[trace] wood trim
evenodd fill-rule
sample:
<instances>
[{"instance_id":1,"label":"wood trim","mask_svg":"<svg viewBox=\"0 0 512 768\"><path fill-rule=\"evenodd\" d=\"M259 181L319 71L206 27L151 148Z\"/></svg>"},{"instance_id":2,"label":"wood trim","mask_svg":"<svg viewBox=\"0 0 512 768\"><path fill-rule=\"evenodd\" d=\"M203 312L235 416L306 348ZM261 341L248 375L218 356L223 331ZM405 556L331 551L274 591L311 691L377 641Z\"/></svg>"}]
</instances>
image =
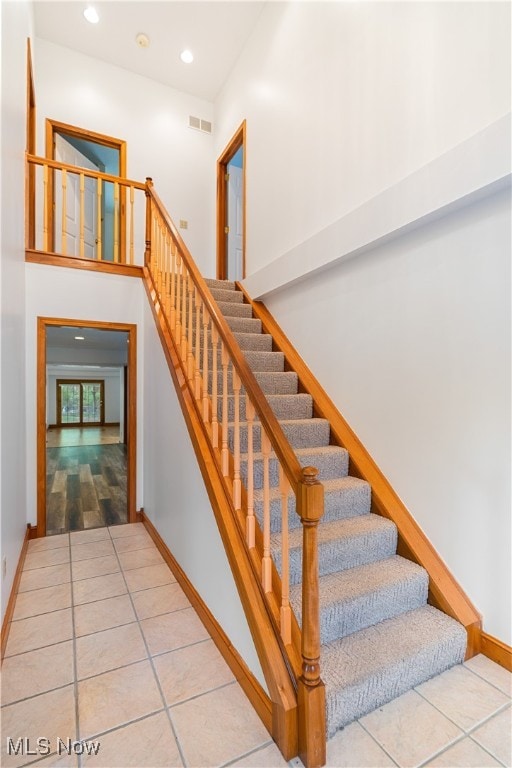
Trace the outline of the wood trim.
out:
<instances>
[{"instance_id":1,"label":"wood trim","mask_svg":"<svg viewBox=\"0 0 512 768\"><path fill-rule=\"evenodd\" d=\"M45 124L45 147L46 159L55 160L54 147L54 137L56 133L69 135L90 142L117 149L119 153L119 177L126 178L126 158L127 148L126 141L47 118ZM48 185L48 223L49 247L53 252L54 246L53 207L54 198L53 183L53 174L49 174ZM122 264L126 262L125 223L125 191L120 189L120 230L121 236L120 251Z\"/></svg>"},{"instance_id":2,"label":"wood trim","mask_svg":"<svg viewBox=\"0 0 512 768\"><path fill-rule=\"evenodd\" d=\"M80 168L80 172L86 177L92 178L114 183L116 182L125 187L132 187L141 191L145 191L146 187L145 183L129 179L123 176L117 176L98 171L93 171L86 168ZM43 158L29 152L26 158L30 165L46 166L53 169L60 170L64 169L72 173L77 173L77 166L75 166L57 161L50 158Z\"/></svg>"},{"instance_id":3,"label":"wood trim","mask_svg":"<svg viewBox=\"0 0 512 768\"><path fill-rule=\"evenodd\" d=\"M127 450L127 502L128 522L136 522L136 454L137 432L137 328L135 324L61 318L37 317L37 324L37 444L37 537L46 536L46 368L46 327L64 326L122 331L128 333L128 389L124 396L128 398Z\"/></svg>"},{"instance_id":4,"label":"wood trim","mask_svg":"<svg viewBox=\"0 0 512 768\"><path fill-rule=\"evenodd\" d=\"M36 111L35 90L33 72L31 46L30 38L27 38L27 106L26 149L27 153L35 153L36 149ZM26 170L26 187L25 192L26 196L25 207L25 228L26 246L34 247L35 241L35 169L29 165Z\"/></svg>"},{"instance_id":5,"label":"wood trim","mask_svg":"<svg viewBox=\"0 0 512 768\"><path fill-rule=\"evenodd\" d=\"M502 641L482 631L481 633L480 646L480 652L512 673L512 648Z\"/></svg>"},{"instance_id":6,"label":"wood trim","mask_svg":"<svg viewBox=\"0 0 512 768\"><path fill-rule=\"evenodd\" d=\"M25 252L25 261L31 263L35 263L61 267L94 271L131 277L142 278L143 274L143 267L139 266L87 259L82 259L78 257L66 256L28 248Z\"/></svg>"},{"instance_id":7,"label":"wood trim","mask_svg":"<svg viewBox=\"0 0 512 768\"><path fill-rule=\"evenodd\" d=\"M230 565L268 687L272 704L272 735L285 759L289 760L297 754L297 700L294 681L272 624L272 619L262 591L261 580L257 577L247 553L243 531L239 523L208 437L205 426L193 395L190 390L181 367L177 350L161 307L156 301L156 295L149 271L145 269L144 284L163 349L212 508Z\"/></svg>"},{"instance_id":8,"label":"wood trim","mask_svg":"<svg viewBox=\"0 0 512 768\"><path fill-rule=\"evenodd\" d=\"M272 702L233 645L183 570L170 551L153 524L142 510L140 518L159 551L186 595L228 665L243 689L260 718L271 735L272 732Z\"/></svg>"},{"instance_id":9,"label":"wood trim","mask_svg":"<svg viewBox=\"0 0 512 768\"><path fill-rule=\"evenodd\" d=\"M217 279L226 279L227 273L226 263L227 255L225 228L227 213L227 198L226 193L227 187L225 178L227 171L228 164L240 147L243 147L242 188L243 220L243 240L242 244L243 258L243 279L246 275L246 156L247 152L246 135L246 120L244 120L217 161Z\"/></svg>"},{"instance_id":10,"label":"wood trim","mask_svg":"<svg viewBox=\"0 0 512 768\"><path fill-rule=\"evenodd\" d=\"M246 301L252 305L254 316L262 320L263 332L272 335L275 349L284 353L286 366L298 374L300 391L308 392L312 395L314 403L314 415L328 420L331 426L331 442L347 449L350 457L350 474L367 480L372 488L372 511L390 519L397 525L399 536L398 554L422 565L429 573L429 602L464 625L468 634L467 659L480 651L481 616L471 602L421 529L362 444L295 349L269 311L262 302L251 300L243 286L237 282L237 286L243 293Z\"/></svg>"},{"instance_id":11,"label":"wood trim","mask_svg":"<svg viewBox=\"0 0 512 768\"><path fill-rule=\"evenodd\" d=\"M13 614L23 568L28 546L28 540L35 537L32 535L33 527L28 523L26 530L11 589L7 606L2 624L1 635L1 659L3 660L5 653Z\"/></svg>"}]
</instances>

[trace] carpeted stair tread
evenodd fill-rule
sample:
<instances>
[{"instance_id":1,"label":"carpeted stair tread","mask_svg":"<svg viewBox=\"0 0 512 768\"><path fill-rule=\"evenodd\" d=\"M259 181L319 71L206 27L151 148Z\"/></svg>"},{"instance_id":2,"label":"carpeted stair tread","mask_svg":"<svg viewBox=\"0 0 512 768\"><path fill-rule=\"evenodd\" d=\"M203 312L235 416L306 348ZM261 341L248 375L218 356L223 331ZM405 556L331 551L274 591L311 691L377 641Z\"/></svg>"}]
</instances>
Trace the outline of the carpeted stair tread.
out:
<instances>
[{"instance_id":1,"label":"carpeted stair tread","mask_svg":"<svg viewBox=\"0 0 512 768\"><path fill-rule=\"evenodd\" d=\"M217 304L221 312L225 318L232 317L252 318L252 308L250 304L236 303L232 302L218 301Z\"/></svg>"},{"instance_id":2,"label":"carpeted stair tread","mask_svg":"<svg viewBox=\"0 0 512 768\"><path fill-rule=\"evenodd\" d=\"M390 558L322 576L319 580L320 608L320 622L321 644L329 643L382 621L392 618L408 611L414 610L426 604L428 592L428 575L422 567L395 554ZM292 587L290 591L290 600L300 625L301 621L301 584Z\"/></svg>"},{"instance_id":3,"label":"carpeted stair tread","mask_svg":"<svg viewBox=\"0 0 512 768\"><path fill-rule=\"evenodd\" d=\"M463 661L467 639L464 627L456 621L429 605L425 606L380 623L323 646L321 650L321 675L326 687L327 733L329 739L340 728L370 712L430 678Z\"/></svg>"},{"instance_id":4,"label":"carpeted stair tread","mask_svg":"<svg viewBox=\"0 0 512 768\"><path fill-rule=\"evenodd\" d=\"M297 449L295 453L302 467L315 466L319 471L318 480L344 477L348 472L348 453L345 449L334 446L325 446L318 448L311 448ZM254 453L253 458L253 480L255 489L263 488L263 470L264 462L262 453ZM279 485L279 462L273 453L269 459L269 481L271 488ZM242 454L240 458L240 469L242 481L247 487L247 454Z\"/></svg>"},{"instance_id":5,"label":"carpeted stair tread","mask_svg":"<svg viewBox=\"0 0 512 768\"><path fill-rule=\"evenodd\" d=\"M397 529L394 523L376 514L365 514L365 515L323 522L318 526L319 572L322 576L333 572L345 570L392 557L396 553L397 537ZM289 532L289 568L291 584L299 584L302 579L302 528L295 528ZM281 533L272 533L271 538L271 552L277 568L281 574Z\"/></svg>"},{"instance_id":6,"label":"carpeted stair tread","mask_svg":"<svg viewBox=\"0 0 512 768\"><path fill-rule=\"evenodd\" d=\"M349 518L369 514L371 505L371 487L366 481L350 476L324 481L324 512L320 526L329 521ZM271 533L277 533L282 529L281 496L278 488L271 488L269 496L270 510L270 525ZM300 518L296 513L296 503L294 495L290 493L288 497L288 524L290 531L301 526ZM263 492L259 490L254 490L254 512L261 526L263 519Z\"/></svg>"},{"instance_id":7,"label":"carpeted stair tread","mask_svg":"<svg viewBox=\"0 0 512 768\"><path fill-rule=\"evenodd\" d=\"M222 302L226 302L243 303L244 297L242 292L240 291L214 287L209 289L217 303Z\"/></svg>"},{"instance_id":8,"label":"carpeted stair tread","mask_svg":"<svg viewBox=\"0 0 512 768\"><path fill-rule=\"evenodd\" d=\"M330 431L330 425L327 420L318 418L311 419L281 420L280 425L288 441L293 448L311 448L329 445ZM248 453L248 423L243 421L240 425L240 453ZM261 425L256 421L253 425L253 451L257 452L261 451ZM229 423L228 428L228 438L230 450L234 452L234 423Z\"/></svg>"}]
</instances>

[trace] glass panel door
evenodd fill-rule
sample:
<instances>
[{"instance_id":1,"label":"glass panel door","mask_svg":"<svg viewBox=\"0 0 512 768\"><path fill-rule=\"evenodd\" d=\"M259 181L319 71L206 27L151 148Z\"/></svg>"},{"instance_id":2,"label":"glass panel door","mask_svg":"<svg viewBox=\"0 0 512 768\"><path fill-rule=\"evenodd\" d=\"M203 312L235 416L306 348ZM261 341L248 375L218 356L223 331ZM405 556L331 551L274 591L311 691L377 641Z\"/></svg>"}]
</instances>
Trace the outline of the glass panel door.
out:
<instances>
[{"instance_id":1,"label":"glass panel door","mask_svg":"<svg viewBox=\"0 0 512 768\"><path fill-rule=\"evenodd\" d=\"M82 422L88 424L93 423L97 424L102 422L101 413L102 398L101 395L101 382L93 383L83 383L82 385Z\"/></svg>"},{"instance_id":2,"label":"glass panel door","mask_svg":"<svg viewBox=\"0 0 512 768\"><path fill-rule=\"evenodd\" d=\"M90 425L99 425L104 423L104 381L57 380L57 422L59 426L66 425L75 425L79 426Z\"/></svg>"},{"instance_id":3,"label":"glass panel door","mask_svg":"<svg viewBox=\"0 0 512 768\"><path fill-rule=\"evenodd\" d=\"M81 420L80 407L80 384L76 383L70 384L62 384L59 386L60 398L60 407L59 409L60 423L65 424L79 424Z\"/></svg>"}]
</instances>

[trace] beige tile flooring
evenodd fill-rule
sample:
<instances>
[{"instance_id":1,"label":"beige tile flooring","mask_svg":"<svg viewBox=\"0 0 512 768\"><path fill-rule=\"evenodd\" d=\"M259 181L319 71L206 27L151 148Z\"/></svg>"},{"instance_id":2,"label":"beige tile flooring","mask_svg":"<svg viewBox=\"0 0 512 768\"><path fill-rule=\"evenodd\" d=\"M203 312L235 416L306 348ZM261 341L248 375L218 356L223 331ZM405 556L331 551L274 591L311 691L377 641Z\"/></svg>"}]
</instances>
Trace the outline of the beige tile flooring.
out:
<instances>
[{"instance_id":1,"label":"beige tile flooring","mask_svg":"<svg viewBox=\"0 0 512 768\"><path fill-rule=\"evenodd\" d=\"M90 530L30 541L2 671L2 766L59 766L63 768L156 768L160 766L241 766L260 768L287 766L142 525L136 524ZM511 675L481 655L422 685L339 732L328 744L328 765L333 767L408 766L511 766ZM16 745L23 736L31 740L16 754L8 754L9 739ZM93 742L101 744L97 755L86 753ZM297 758L289 765L301 766Z\"/></svg>"}]
</instances>

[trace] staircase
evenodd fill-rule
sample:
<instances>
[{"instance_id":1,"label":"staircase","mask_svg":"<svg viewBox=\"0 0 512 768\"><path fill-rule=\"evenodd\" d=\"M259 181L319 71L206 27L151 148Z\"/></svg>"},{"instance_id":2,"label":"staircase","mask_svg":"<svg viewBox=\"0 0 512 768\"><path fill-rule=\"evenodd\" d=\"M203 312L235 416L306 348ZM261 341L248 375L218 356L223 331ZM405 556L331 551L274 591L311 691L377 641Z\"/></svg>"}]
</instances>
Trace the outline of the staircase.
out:
<instances>
[{"instance_id":1,"label":"staircase","mask_svg":"<svg viewBox=\"0 0 512 768\"><path fill-rule=\"evenodd\" d=\"M262 332L262 324L233 282L207 279L207 284L281 427L302 466L313 466L319 469L318 478L324 487L324 513L318 529L319 584L320 604L321 676L325 685L327 734L329 738L342 727L464 659L467 640L466 631L461 624L427 603L429 584L428 574L421 566L397 554L397 527L392 521L371 512L371 489L367 481L349 475L349 454L344 448L331 444L331 426L326 419L314 417L312 395L298 390L298 373L285 369L284 354L274 350L273 336ZM295 497L289 495L288 506L290 576L290 601L297 619L301 624L302 532L300 520L295 511ZM270 457L270 477L271 553L277 569L281 574L281 503L277 459ZM253 429L254 469L254 510L259 523L263 525L263 458L258 426L256 421ZM248 425L245 421L240 428L240 469L242 482L246 483ZM230 451L234 452L234 427L230 423L228 433ZM233 420L234 404L231 396L228 405L229 420ZM246 417L242 406L239 417L243 422ZM211 365L208 386L212 390Z\"/></svg>"}]
</instances>

